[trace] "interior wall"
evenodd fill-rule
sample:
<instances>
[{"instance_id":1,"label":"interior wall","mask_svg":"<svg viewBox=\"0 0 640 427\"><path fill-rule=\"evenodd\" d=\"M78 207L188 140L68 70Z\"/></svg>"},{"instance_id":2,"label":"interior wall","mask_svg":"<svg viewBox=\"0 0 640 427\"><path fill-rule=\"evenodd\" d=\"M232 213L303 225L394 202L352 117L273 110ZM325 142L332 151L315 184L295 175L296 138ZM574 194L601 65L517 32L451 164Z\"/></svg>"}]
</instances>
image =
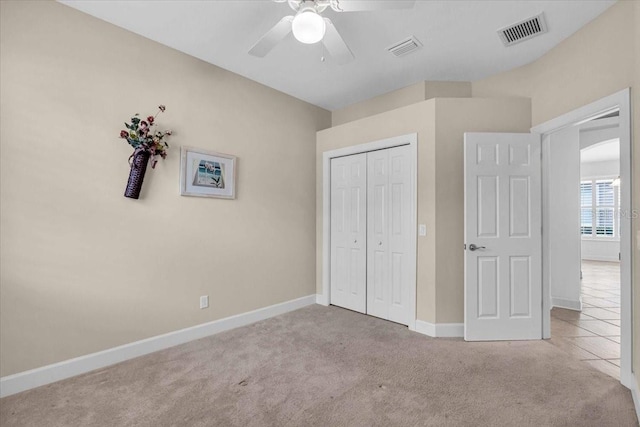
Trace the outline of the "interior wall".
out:
<instances>
[{"instance_id":1,"label":"interior wall","mask_svg":"<svg viewBox=\"0 0 640 427\"><path fill-rule=\"evenodd\" d=\"M436 283L436 323L462 323L464 319L464 153L464 132L521 132L528 133L531 126L531 106L528 99L437 98L436 103L436 214L437 241L435 266L437 274Z\"/></svg>"},{"instance_id":2,"label":"interior wall","mask_svg":"<svg viewBox=\"0 0 640 427\"><path fill-rule=\"evenodd\" d=\"M420 102L425 100L424 94L425 92L425 82L422 81L415 84L369 99L365 101L356 103L332 112L332 126L336 126L366 117L372 116L387 111Z\"/></svg>"},{"instance_id":3,"label":"interior wall","mask_svg":"<svg viewBox=\"0 0 640 427\"><path fill-rule=\"evenodd\" d=\"M580 126L580 148L581 150L602 142L614 139L619 139L620 132L619 129L619 118L617 117L612 118L600 119L588 122Z\"/></svg>"},{"instance_id":4,"label":"interior wall","mask_svg":"<svg viewBox=\"0 0 640 427\"><path fill-rule=\"evenodd\" d=\"M332 111L332 126L336 126L356 120L371 116L426 100L439 97L456 98L466 98L472 96L471 82L423 81L364 101L358 102L338 110Z\"/></svg>"},{"instance_id":5,"label":"interior wall","mask_svg":"<svg viewBox=\"0 0 640 427\"><path fill-rule=\"evenodd\" d=\"M472 95L472 89L471 82L445 81L425 81L425 99L440 98L470 98Z\"/></svg>"},{"instance_id":6,"label":"interior wall","mask_svg":"<svg viewBox=\"0 0 640 427\"><path fill-rule=\"evenodd\" d=\"M472 83L473 97L517 96L532 98L532 122L534 126L624 89L633 86L636 79L634 67L634 15L635 1L620 1L537 60L525 66Z\"/></svg>"},{"instance_id":7,"label":"interior wall","mask_svg":"<svg viewBox=\"0 0 640 427\"><path fill-rule=\"evenodd\" d=\"M617 262L619 261L620 246L620 241L617 239L606 240L584 239L581 240L581 260Z\"/></svg>"},{"instance_id":8,"label":"interior wall","mask_svg":"<svg viewBox=\"0 0 640 427\"><path fill-rule=\"evenodd\" d=\"M549 290L553 305L568 308L576 308L581 306L581 284L580 280L581 262L580 207L580 129L576 127L572 127L553 133L544 139L543 153L547 156L548 198L546 202L546 212L548 216L548 237L549 251L545 255L545 261L548 260L549 282Z\"/></svg>"},{"instance_id":9,"label":"interior wall","mask_svg":"<svg viewBox=\"0 0 640 427\"><path fill-rule=\"evenodd\" d=\"M603 178L616 177L620 175L620 160L607 160L609 161L589 162L585 162L581 163L581 178Z\"/></svg>"},{"instance_id":10,"label":"interior wall","mask_svg":"<svg viewBox=\"0 0 640 427\"><path fill-rule=\"evenodd\" d=\"M436 229L435 206L435 99L417 103L390 111L323 130L317 133L316 160L316 290L318 294L322 293L323 273L323 164L323 152L412 133L418 133L418 169L417 173L418 189L417 223L427 225L427 235L417 237L417 317L428 322L435 322L435 276L436 272L435 257Z\"/></svg>"},{"instance_id":11,"label":"interior wall","mask_svg":"<svg viewBox=\"0 0 640 427\"><path fill-rule=\"evenodd\" d=\"M0 375L7 375L315 293L314 281L315 219L314 167L316 131L330 126L330 113L55 2L1 1L0 6L0 88L0 174L0 265ZM178 194L180 145L188 145L238 156L237 200L182 197ZM134 113L154 114L160 102L168 107L157 119L161 129L173 129L169 157L147 172L140 201L123 198L129 170L127 159L133 150L118 136L124 122ZM200 295L209 295L210 309L200 310L198 304Z\"/></svg>"},{"instance_id":12,"label":"interior wall","mask_svg":"<svg viewBox=\"0 0 640 427\"><path fill-rule=\"evenodd\" d=\"M633 222L632 229L634 250L632 255L634 270L634 313L640 313L640 232L639 224L640 198L640 124L638 113L640 102L640 1L620 1L538 60L526 66L479 81L472 83L473 96L522 96L532 98L532 121L534 126L626 88L632 87L633 167ZM634 372L640 372L640 315L634 316Z\"/></svg>"}]
</instances>

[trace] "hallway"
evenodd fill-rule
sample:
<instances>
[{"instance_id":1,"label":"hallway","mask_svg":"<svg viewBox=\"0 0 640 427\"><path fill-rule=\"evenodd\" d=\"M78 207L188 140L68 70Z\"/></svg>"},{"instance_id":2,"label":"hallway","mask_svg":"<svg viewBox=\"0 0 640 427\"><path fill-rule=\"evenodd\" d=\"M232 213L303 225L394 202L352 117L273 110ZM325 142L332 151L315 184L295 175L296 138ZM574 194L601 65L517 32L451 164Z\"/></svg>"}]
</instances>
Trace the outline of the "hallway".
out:
<instances>
[{"instance_id":1,"label":"hallway","mask_svg":"<svg viewBox=\"0 0 640 427\"><path fill-rule=\"evenodd\" d=\"M583 311L579 312L560 308L553 308L551 312L551 342L577 358L591 365L597 369L619 380L620 372L620 264L615 262L583 261L582 266L583 273L582 292Z\"/></svg>"}]
</instances>

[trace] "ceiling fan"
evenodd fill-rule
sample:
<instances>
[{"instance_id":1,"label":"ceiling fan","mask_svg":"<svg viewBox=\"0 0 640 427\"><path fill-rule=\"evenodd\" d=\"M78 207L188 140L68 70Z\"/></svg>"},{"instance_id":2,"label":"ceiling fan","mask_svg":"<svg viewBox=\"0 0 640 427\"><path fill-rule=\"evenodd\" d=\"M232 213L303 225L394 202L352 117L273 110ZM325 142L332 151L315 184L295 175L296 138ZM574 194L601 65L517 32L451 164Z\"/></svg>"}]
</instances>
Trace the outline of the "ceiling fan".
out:
<instances>
[{"instance_id":1,"label":"ceiling fan","mask_svg":"<svg viewBox=\"0 0 640 427\"><path fill-rule=\"evenodd\" d=\"M331 20L321 15L328 7L337 12L366 11L390 9L403 9L413 7L415 0L406 1L400 0L272 0L280 4L286 2L297 14L284 17L270 30L249 50L249 54L258 57L264 57L291 32L298 41L307 44L313 44L321 41L334 60L339 64L347 63L355 57L336 29Z\"/></svg>"}]
</instances>

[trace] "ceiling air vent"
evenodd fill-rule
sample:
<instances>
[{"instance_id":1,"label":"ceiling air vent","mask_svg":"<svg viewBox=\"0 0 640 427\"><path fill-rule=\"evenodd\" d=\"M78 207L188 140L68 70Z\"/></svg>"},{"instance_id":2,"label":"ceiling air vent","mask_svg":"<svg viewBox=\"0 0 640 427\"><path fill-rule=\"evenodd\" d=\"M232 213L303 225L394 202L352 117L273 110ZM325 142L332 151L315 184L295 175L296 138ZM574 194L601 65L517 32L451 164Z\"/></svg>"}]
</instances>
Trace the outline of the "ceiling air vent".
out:
<instances>
[{"instance_id":1,"label":"ceiling air vent","mask_svg":"<svg viewBox=\"0 0 640 427\"><path fill-rule=\"evenodd\" d=\"M386 49L388 51L397 57L400 57L410 53L422 47L422 43L413 36L399 42L395 43Z\"/></svg>"},{"instance_id":2,"label":"ceiling air vent","mask_svg":"<svg viewBox=\"0 0 640 427\"><path fill-rule=\"evenodd\" d=\"M529 39L546 32L547 28L543 13L542 13L517 23L498 30L498 35L506 47Z\"/></svg>"}]
</instances>

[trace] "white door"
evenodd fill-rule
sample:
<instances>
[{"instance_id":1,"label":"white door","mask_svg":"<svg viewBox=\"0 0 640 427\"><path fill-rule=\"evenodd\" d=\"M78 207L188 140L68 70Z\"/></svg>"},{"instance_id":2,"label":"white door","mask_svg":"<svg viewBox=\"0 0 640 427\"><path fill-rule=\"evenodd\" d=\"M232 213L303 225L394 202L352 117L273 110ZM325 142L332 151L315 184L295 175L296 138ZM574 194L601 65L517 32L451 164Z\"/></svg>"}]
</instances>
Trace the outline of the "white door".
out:
<instances>
[{"instance_id":1,"label":"white door","mask_svg":"<svg viewBox=\"0 0 640 427\"><path fill-rule=\"evenodd\" d=\"M413 205L412 190L412 176L409 146L401 146L367 153L368 170L367 213L368 240L367 259L367 314L407 325L411 322L411 312L410 305L414 304L412 288L416 284L411 282L409 272L411 268L415 269L415 261L411 259L415 252L411 247L411 233L415 232L411 222Z\"/></svg>"},{"instance_id":2,"label":"white door","mask_svg":"<svg viewBox=\"0 0 640 427\"><path fill-rule=\"evenodd\" d=\"M366 223L366 192L367 168L366 153L331 159L331 197L330 201L331 221L331 263L331 290L330 294L331 304L363 313L366 313L366 250L367 246Z\"/></svg>"},{"instance_id":3,"label":"white door","mask_svg":"<svg viewBox=\"0 0 640 427\"><path fill-rule=\"evenodd\" d=\"M465 341L542 339L541 231L541 188L540 135L517 134L465 133L465 141Z\"/></svg>"}]
</instances>

